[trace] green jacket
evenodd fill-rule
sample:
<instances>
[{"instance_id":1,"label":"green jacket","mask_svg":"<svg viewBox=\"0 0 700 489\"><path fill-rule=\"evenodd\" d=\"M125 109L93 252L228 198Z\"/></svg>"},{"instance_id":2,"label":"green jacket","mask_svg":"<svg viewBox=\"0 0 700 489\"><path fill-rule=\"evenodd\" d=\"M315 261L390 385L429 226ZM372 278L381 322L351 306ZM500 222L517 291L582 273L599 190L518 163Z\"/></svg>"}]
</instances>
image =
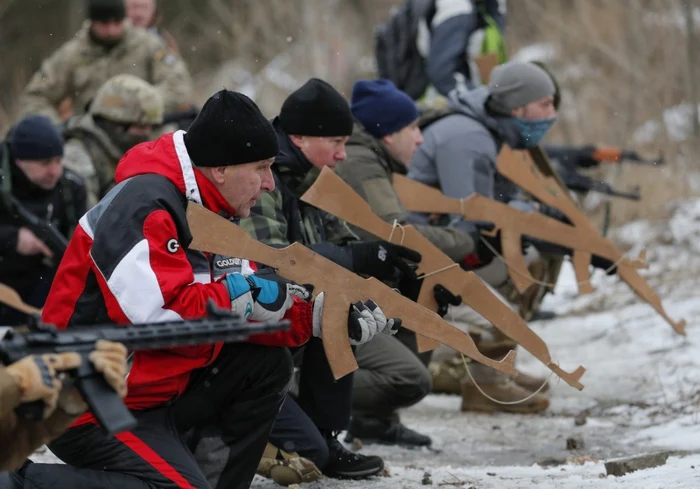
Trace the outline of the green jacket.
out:
<instances>
[{"instance_id":1,"label":"green jacket","mask_svg":"<svg viewBox=\"0 0 700 489\"><path fill-rule=\"evenodd\" d=\"M382 219L393 224L395 219L401 225L412 224L410 214L405 210L392 186L392 173L406 174L407 170L403 164L393 157L383 143L370 135L360 123L356 121L353 134L347 144L347 159L336 167L336 173L370 204L373 211ZM437 247L455 261L462 261L466 256L474 251L475 246L473 240L467 233L454 229L423 224L415 224L416 228ZM369 239L370 235L362 230L353 228L362 239Z\"/></svg>"},{"instance_id":2,"label":"green jacket","mask_svg":"<svg viewBox=\"0 0 700 489\"><path fill-rule=\"evenodd\" d=\"M280 151L272 168L275 179L275 190L264 193L250 212L250 216L240 220L240 225L259 241L272 246L285 246L295 242L299 242L347 268L351 268L349 253L340 248L350 242L358 239L345 222L337 218L301 201L300 197L314 182L319 174L319 170L311 165L301 151L294 146L275 120L273 124L277 131Z\"/></svg>"}]
</instances>

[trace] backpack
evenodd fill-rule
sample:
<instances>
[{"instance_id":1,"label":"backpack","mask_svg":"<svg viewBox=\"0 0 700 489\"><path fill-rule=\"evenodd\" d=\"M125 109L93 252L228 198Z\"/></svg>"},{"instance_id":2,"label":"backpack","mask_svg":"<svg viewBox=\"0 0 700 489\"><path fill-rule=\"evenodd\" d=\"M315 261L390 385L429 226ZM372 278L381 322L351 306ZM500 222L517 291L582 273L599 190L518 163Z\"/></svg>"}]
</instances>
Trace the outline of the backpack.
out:
<instances>
[{"instance_id":1,"label":"backpack","mask_svg":"<svg viewBox=\"0 0 700 489\"><path fill-rule=\"evenodd\" d=\"M384 24L380 24L375 30L374 36L375 42L375 55L379 77L391 80L399 89L405 92L415 100L421 97L430 83L425 70L424 61L416 45L419 24L422 19L428 17L431 10L435 10L435 0L406 0L402 5L394 10L391 16Z\"/></svg>"}]
</instances>

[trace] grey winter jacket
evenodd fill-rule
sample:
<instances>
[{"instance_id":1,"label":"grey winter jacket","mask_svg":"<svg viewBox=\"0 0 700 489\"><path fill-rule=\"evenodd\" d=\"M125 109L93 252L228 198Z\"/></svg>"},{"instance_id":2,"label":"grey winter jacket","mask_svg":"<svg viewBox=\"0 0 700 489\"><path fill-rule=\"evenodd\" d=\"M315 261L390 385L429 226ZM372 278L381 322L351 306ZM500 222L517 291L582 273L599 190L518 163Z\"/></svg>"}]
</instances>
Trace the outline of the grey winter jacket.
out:
<instances>
[{"instance_id":1,"label":"grey winter jacket","mask_svg":"<svg viewBox=\"0 0 700 489\"><path fill-rule=\"evenodd\" d=\"M450 95L450 108L458 112L446 116L429 125L423 132L424 142L417 150L411 162L408 173L410 178L440 189L447 196L455 198L465 198L474 193L507 203L514 199L517 190L514 185L498 174L496 168L497 156L503 144L516 148L522 148L522 139L517 129L509 117L495 116L486 111L485 104L489 94L488 86L469 91L453 91ZM467 226L463 216L451 216L450 225L460 228Z\"/></svg>"}]
</instances>

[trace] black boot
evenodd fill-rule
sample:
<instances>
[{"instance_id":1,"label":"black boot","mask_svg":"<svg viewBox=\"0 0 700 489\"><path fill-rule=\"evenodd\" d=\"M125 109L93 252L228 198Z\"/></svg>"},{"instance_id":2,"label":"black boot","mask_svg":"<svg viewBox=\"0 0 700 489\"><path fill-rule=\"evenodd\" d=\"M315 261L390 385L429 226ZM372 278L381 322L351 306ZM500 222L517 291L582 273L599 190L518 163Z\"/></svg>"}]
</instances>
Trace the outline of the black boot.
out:
<instances>
[{"instance_id":1,"label":"black boot","mask_svg":"<svg viewBox=\"0 0 700 489\"><path fill-rule=\"evenodd\" d=\"M328 477L343 479L361 479L368 478L377 474L384 469L384 462L379 456L367 456L352 452L346 449L337 439L338 432L333 432L325 435L328 446L329 456L328 462L323 470L323 474Z\"/></svg>"},{"instance_id":2,"label":"black boot","mask_svg":"<svg viewBox=\"0 0 700 489\"><path fill-rule=\"evenodd\" d=\"M346 442L351 441L356 437L366 444L376 443L390 445L399 445L411 448L427 446L430 446L432 442L431 438L408 428L397 420L387 420L378 418L361 416L353 416L346 438Z\"/></svg>"}]
</instances>

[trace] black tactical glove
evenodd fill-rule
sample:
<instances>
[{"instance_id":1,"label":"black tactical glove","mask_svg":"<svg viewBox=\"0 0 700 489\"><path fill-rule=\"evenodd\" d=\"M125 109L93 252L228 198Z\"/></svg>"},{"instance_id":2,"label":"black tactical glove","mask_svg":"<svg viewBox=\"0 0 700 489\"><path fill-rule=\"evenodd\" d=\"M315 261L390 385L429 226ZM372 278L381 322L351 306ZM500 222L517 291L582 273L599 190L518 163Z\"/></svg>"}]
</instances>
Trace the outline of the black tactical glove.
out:
<instances>
[{"instance_id":1,"label":"black tactical glove","mask_svg":"<svg viewBox=\"0 0 700 489\"><path fill-rule=\"evenodd\" d=\"M496 256L502 254L501 236L500 230L495 236L480 234L475 238L475 252L469 255L460 264L464 270L471 270L485 266L491 263ZM479 231L493 231L494 227L493 223L479 221L475 221L474 224ZM521 235L521 250L523 254L531 243L527 237Z\"/></svg>"},{"instance_id":2,"label":"black tactical glove","mask_svg":"<svg viewBox=\"0 0 700 489\"><path fill-rule=\"evenodd\" d=\"M455 295L441 284L437 284L433 287L434 297L438 305L437 313L444 318L448 310L449 305L457 306L462 303L462 299L460 295Z\"/></svg>"},{"instance_id":3,"label":"black tactical glove","mask_svg":"<svg viewBox=\"0 0 700 489\"><path fill-rule=\"evenodd\" d=\"M416 276L415 271L411 266L409 262L419 263L422 258L420 254L408 248L383 241L370 241L368 242L355 242L348 245L352 258L354 272L374 277L382 281L392 281L404 277L415 280Z\"/></svg>"}]
</instances>

